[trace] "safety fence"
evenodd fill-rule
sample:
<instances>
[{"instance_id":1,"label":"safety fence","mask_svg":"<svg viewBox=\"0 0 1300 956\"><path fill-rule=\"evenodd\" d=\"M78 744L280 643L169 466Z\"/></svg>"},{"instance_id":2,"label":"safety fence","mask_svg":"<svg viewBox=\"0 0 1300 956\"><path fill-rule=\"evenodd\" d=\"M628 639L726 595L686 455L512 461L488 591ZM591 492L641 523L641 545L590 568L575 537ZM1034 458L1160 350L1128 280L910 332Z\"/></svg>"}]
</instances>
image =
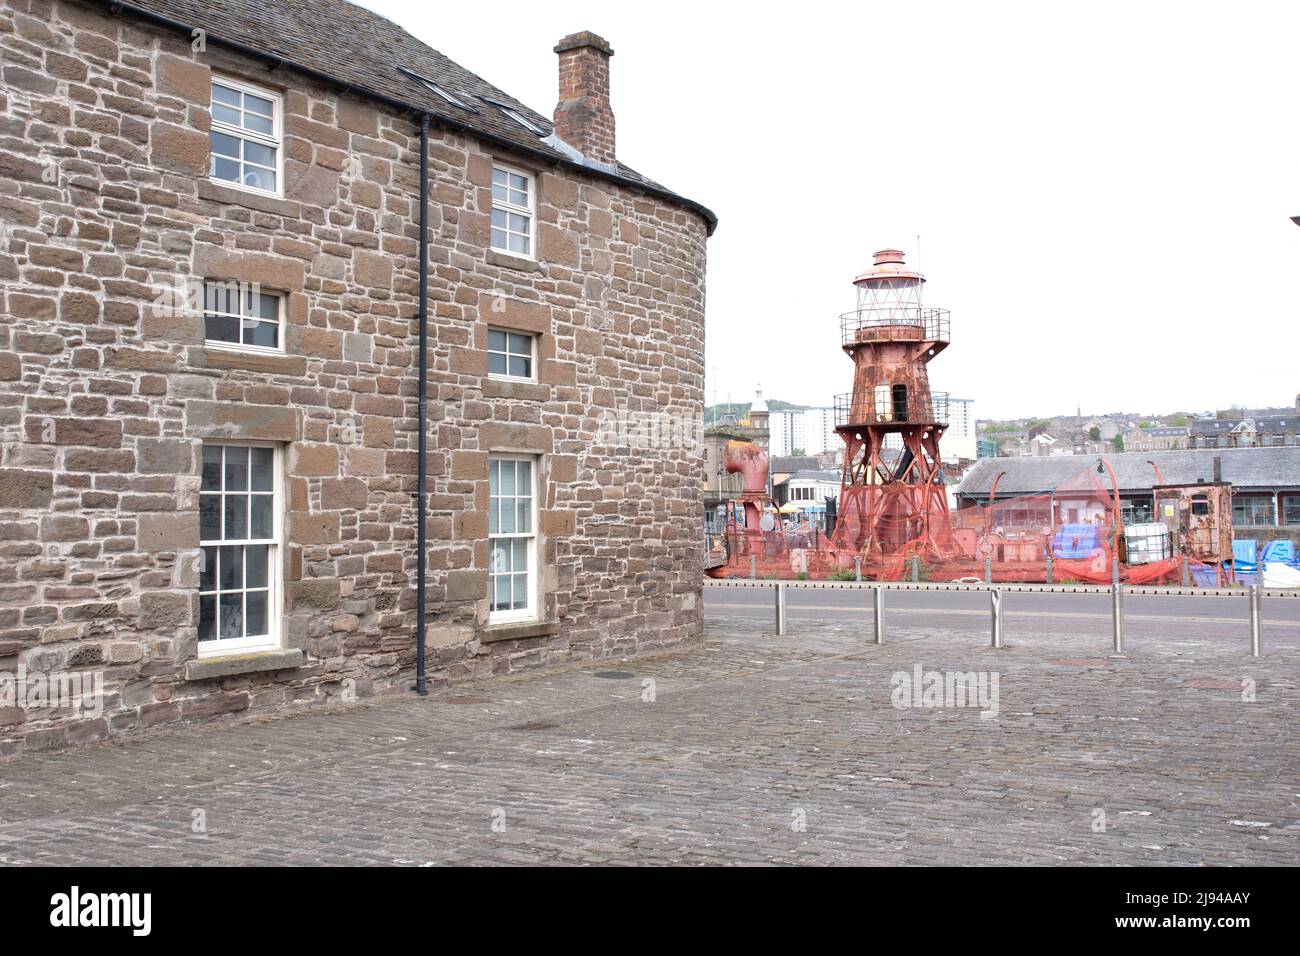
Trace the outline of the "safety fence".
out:
<instances>
[{"instance_id":1,"label":"safety fence","mask_svg":"<svg viewBox=\"0 0 1300 956\"><path fill-rule=\"evenodd\" d=\"M1261 657L1263 598L1300 599L1300 590L1263 590L1259 586L1218 588L1167 586L1133 586L1115 582L1110 585L1070 585L914 582L792 581L706 578L703 584L710 589L773 589L776 633L783 636L787 631L787 595L789 590L863 590L872 592L873 616L873 643L882 645L885 640L885 592L890 591L934 591L989 592L991 647L1003 648L1003 595L1007 592L1064 593L1087 593L1110 596L1112 616L1113 653L1124 654L1124 600L1126 596L1174 596L1243 598L1248 605L1251 657Z\"/></svg>"}]
</instances>

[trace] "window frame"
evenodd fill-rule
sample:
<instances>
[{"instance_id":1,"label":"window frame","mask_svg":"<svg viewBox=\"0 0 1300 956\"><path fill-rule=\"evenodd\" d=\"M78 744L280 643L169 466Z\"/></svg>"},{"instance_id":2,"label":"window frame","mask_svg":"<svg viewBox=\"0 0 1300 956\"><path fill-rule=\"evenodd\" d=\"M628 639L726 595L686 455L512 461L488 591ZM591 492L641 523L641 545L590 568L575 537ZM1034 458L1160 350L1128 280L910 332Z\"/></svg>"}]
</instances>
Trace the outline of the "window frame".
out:
<instances>
[{"instance_id":1,"label":"window frame","mask_svg":"<svg viewBox=\"0 0 1300 956\"><path fill-rule=\"evenodd\" d=\"M201 317L204 321L204 345L206 349L248 354L281 355L286 354L286 324L288 304L288 294L277 290L266 290L258 283L245 283L232 280L204 279L202 283L202 292ZM268 295L277 300L277 313L276 322L278 327L277 346L273 347L209 339L206 334L206 318L209 313L207 293L209 284L220 285L228 285L231 281L240 287L241 304L245 287L251 286L258 295ZM239 319L260 317L236 315L229 313L216 313L225 316Z\"/></svg>"},{"instance_id":2,"label":"window frame","mask_svg":"<svg viewBox=\"0 0 1300 956\"><path fill-rule=\"evenodd\" d=\"M1300 525L1300 495L1283 493L1281 497L1282 507L1282 513L1279 517L1279 524L1286 526L1295 526ZM1296 521L1291 521L1290 516L1294 514Z\"/></svg>"},{"instance_id":3,"label":"window frame","mask_svg":"<svg viewBox=\"0 0 1300 956\"><path fill-rule=\"evenodd\" d=\"M200 562L204 561L203 548L268 544L267 565L267 634L197 642L198 659L205 659L279 649L282 645L283 590L282 561L284 542L284 514L283 443L263 441L214 440L202 442L200 456L207 447L269 448L272 452L272 509L272 537L268 539L257 538L231 539L203 539L200 522ZM221 594L219 583L215 592L203 592L201 572L197 590L200 595L208 593ZM223 487L219 494L223 502L227 493L224 488L224 456L223 452ZM218 596L216 627L220 626L220 601ZM247 593L246 581L242 581L241 592ZM200 495L214 493L199 491Z\"/></svg>"},{"instance_id":4,"label":"window frame","mask_svg":"<svg viewBox=\"0 0 1300 956\"><path fill-rule=\"evenodd\" d=\"M504 326L489 326L487 351L489 364L488 379L515 382L536 383L538 379L539 334L522 330L508 328ZM518 356L522 353L511 352L509 348L509 335L524 336L529 340L530 348L529 360L530 376L518 376L507 373L495 373L491 371L491 356L495 354L506 356L506 366L509 370L509 357ZM506 335L506 351L502 352L491 348L491 335L495 331Z\"/></svg>"},{"instance_id":5,"label":"window frame","mask_svg":"<svg viewBox=\"0 0 1300 956\"><path fill-rule=\"evenodd\" d=\"M1245 494L1243 495L1234 495L1232 501L1233 515L1232 519L1234 526L1246 528L1272 527L1277 525L1277 517L1273 495L1259 495ZM1262 510L1264 517L1271 520L1258 521ZM1241 517L1250 519L1238 521L1239 513Z\"/></svg>"},{"instance_id":6,"label":"window frame","mask_svg":"<svg viewBox=\"0 0 1300 956\"><path fill-rule=\"evenodd\" d=\"M476 107L457 96L434 81L414 71L399 66L398 70L449 104L465 111L476 114L480 111Z\"/></svg>"},{"instance_id":7,"label":"window frame","mask_svg":"<svg viewBox=\"0 0 1300 956\"><path fill-rule=\"evenodd\" d=\"M508 118L517 124L540 138L544 138L549 135L547 131L524 115L520 107L516 107L506 103L484 97L479 98L493 106L504 114Z\"/></svg>"},{"instance_id":8,"label":"window frame","mask_svg":"<svg viewBox=\"0 0 1300 956\"><path fill-rule=\"evenodd\" d=\"M209 135L210 158L208 179L213 183L257 195L279 198L285 198L284 165L284 110L282 93L222 74L213 73L210 82L209 114L211 130L240 139L247 139L257 144L272 148L275 152L276 190L268 190L241 182L215 177L211 157L211 131ZM217 120L214 115L212 89L216 85L221 85L237 91L267 99L272 102L272 135L263 134ZM243 173L242 165L244 161L241 148L241 177Z\"/></svg>"},{"instance_id":9,"label":"window frame","mask_svg":"<svg viewBox=\"0 0 1300 956\"><path fill-rule=\"evenodd\" d=\"M492 172L499 170L522 177L527 181L529 206L522 207L504 200L498 200L495 195L495 183L491 185L492 193L491 207L492 213L499 209L505 212L528 217L528 254L496 246L493 237L494 228L489 214L489 248L495 252L528 261L538 261L537 250L537 177L530 171L493 160ZM507 229L507 243L509 235L519 233L512 233Z\"/></svg>"},{"instance_id":10,"label":"window frame","mask_svg":"<svg viewBox=\"0 0 1300 956\"><path fill-rule=\"evenodd\" d=\"M487 598L489 626L535 621L539 619L538 575L539 561L538 548L539 528L538 490L540 486L541 456L524 453L502 452L489 452L488 466L490 474L494 462L507 461L525 461L530 463L531 486L530 493L530 531L526 533L517 532L492 534L489 529L488 542L488 563ZM494 573L491 566L494 539L526 539L527 575L526 593L527 603L526 608L495 611L491 609L494 596ZM494 507L494 500L489 486L488 506L490 510Z\"/></svg>"}]
</instances>

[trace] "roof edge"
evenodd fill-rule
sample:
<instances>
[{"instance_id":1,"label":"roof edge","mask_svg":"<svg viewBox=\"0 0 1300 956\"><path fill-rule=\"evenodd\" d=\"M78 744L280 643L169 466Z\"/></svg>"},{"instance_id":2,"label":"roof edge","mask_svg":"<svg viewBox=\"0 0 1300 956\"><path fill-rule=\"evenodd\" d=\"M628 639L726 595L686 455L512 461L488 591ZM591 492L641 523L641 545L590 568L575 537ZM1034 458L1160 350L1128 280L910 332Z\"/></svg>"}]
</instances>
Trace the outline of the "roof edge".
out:
<instances>
[{"instance_id":1,"label":"roof edge","mask_svg":"<svg viewBox=\"0 0 1300 956\"><path fill-rule=\"evenodd\" d=\"M706 235L711 237L717 228L718 217L712 210L702 204L665 188L659 188L567 158L552 155L509 140L442 114L375 91L289 59L275 52L258 48L204 31L207 41L258 59L295 70L307 76L349 92L353 92L400 110L405 114L426 115L439 124L454 130L464 132L507 149L522 153L549 164L584 172L680 205L700 216L706 224ZM125 12L151 23L192 37L195 27L121 0L96 0L112 17Z\"/></svg>"}]
</instances>

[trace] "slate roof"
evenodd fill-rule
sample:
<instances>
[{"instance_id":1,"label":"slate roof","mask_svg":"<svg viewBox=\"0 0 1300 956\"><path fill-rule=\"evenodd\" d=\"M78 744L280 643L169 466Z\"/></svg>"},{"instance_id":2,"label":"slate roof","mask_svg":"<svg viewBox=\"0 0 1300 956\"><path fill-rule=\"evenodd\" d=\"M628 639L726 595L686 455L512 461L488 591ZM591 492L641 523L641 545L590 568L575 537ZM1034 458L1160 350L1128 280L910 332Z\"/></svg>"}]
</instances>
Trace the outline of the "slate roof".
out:
<instances>
[{"instance_id":1,"label":"slate roof","mask_svg":"<svg viewBox=\"0 0 1300 956\"><path fill-rule=\"evenodd\" d=\"M797 471L792 475L790 480L808 480L839 483L841 479L841 473L837 470L809 469L802 469Z\"/></svg>"},{"instance_id":2,"label":"slate roof","mask_svg":"<svg viewBox=\"0 0 1300 956\"><path fill-rule=\"evenodd\" d=\"M1175 450L1104 454L1115 472L1122 492L1149 492L1157 480L1149 461L1154 461L1160 468L1165 484L1195 484L1198 480L1209 481L1213 479L1213 458L1221 457L1223 479L1240 489L1300 488L1300 447L1275 447ZM1098 455L1058 456L979 459L968 471L957 488L957 495L986 496L998 472L1007 472L998 486L998 496L1042 493L1048 491L1087 469L1095 469ZM1109 488L1107 475L1101 481Z\"/></svg>"},{"instance_id":3,"label":"slate roof","mask_svg":"<svg viewBox=\"0 0 1300 956\"><path fill-rule=\"evenodd\" d=\"M285 66L316 74L360 95L419 113L428 112L437 124L471 131L489 141L627 185L680 204L704 217L712 234L718 217L704 206L679 195L625 165L589 165L573 151L560 148L513 121L489 101L509 106L551 136L554 123L378 14L344 0L98 0L112 10L131 13L189 34L195 28L205 31L207 42L278 58ZM403 72L403 68L435 83L474 110L457 107Z\"/></svg>"},{"instance_id":4,"label":"slate roof","mask_svg":"<svg viewBox=\"0 0 1300 956\"><path fill-rule=\"evenodd\" d=\"M818 458L810 456L797 456L795 457L775 457L770 460L769 470L770 474L792 474L802 470L817 470L819 465Z\"/></svg>"},{"instance_id":5,"label":"slate roof","mask_svg":"<svg viewBox=\"0 0 1300 956\"><path fill-rule=\"evenodd\" d=\"M1198 419L1191 425L1191 435L1215 435L1234 432L1247 422L1258 432L1280 434L1287 432L1300 432L1300 415L1281 415L1275 416L1248 417L1241 419Z\"/></svg>"}]
</instances>

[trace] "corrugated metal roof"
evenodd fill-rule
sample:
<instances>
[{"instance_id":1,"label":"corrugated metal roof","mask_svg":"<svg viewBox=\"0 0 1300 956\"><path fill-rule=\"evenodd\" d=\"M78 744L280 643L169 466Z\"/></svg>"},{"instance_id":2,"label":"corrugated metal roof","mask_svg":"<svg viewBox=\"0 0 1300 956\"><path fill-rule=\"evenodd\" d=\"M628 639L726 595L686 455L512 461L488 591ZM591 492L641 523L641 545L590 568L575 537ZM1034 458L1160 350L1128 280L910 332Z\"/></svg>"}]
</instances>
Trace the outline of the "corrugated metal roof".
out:
<instances>
[{"instance_id":1,"label":"corrugated metal roof","mask_svg":"<svg viewBox=\"0 0 1300 956\"><path fill-rule=\"evenodd\" d=\"M1195 484L1198 480L1209 481L1213 479L1213 458L1221 457L1223 478L1238 489L1291 487L1300 488L1300 447L1261 447L1257 448L1168 450L1103 455L1114 469L1122 492L1145 492L1157 483L1155 472L1148 462L1152 461L1159 465L1165 484ZM977 461L967 473L956 490L958 494L986 497L998 472L1006 472L998 486L998 496L1047 492L1086 469L1095 469L1099 455L1070 455L1063 456L990 458ZM1101 480L1109 488L1109 476Z\"/></svg>"}]
</instances>

